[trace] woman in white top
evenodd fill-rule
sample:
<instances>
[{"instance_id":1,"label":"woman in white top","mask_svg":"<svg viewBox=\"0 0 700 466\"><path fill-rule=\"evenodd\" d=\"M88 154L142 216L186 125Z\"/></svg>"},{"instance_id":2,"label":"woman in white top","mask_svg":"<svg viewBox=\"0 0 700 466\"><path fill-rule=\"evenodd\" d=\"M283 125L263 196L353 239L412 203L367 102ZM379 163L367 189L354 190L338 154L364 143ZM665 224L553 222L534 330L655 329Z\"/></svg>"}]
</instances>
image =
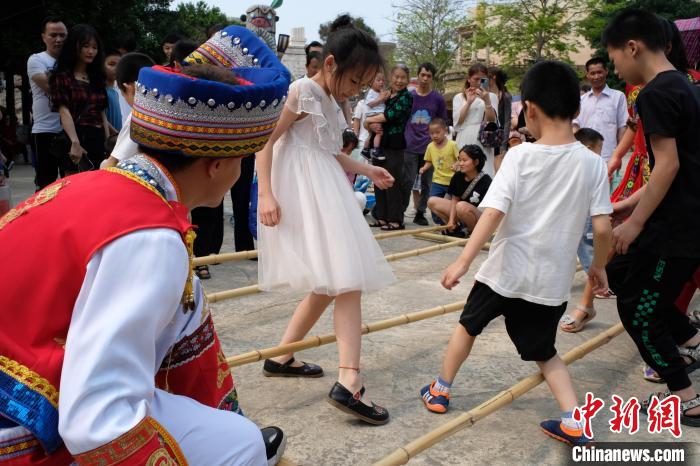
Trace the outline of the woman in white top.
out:
<instances>
[{"instance_id":1,"label":"woman in white top","mask_svg":"<svg viewBox=\"0 0 700 466\"><path fill-rule=\"evenodd\" d=\"M495 173L494 164L494 148L485 148L479 141L479 134L480 126L483 121L496 121L497 117L496 109L498 104L498 99L496 95L488 91L487 69L483 64L475 63L468 70L468 75L464 85L464 90L453 98L453 121L457 136L456 141L459 148L463 147L468 144L475 144L482 148L487 157L487 161L483 171L493 177Z\"/></svg>"}]
</instances>

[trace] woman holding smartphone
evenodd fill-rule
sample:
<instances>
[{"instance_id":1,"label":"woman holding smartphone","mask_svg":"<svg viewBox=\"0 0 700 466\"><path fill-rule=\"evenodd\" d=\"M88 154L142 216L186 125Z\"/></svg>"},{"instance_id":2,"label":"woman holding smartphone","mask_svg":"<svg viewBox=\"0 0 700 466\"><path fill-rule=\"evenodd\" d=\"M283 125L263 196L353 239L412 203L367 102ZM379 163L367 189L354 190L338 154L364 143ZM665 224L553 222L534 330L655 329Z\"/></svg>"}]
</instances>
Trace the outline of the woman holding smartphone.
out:
<instances>
[{"instance_id":1,"label":"woman holding smartphone","mask_svg":"<svg viewBox=\"0 0 700 466\"><path fill-rule=\"evenodd\" d=\"M483 171L492 177L495 175L494 160L494 148L486 148L479 142L479 132L482 121L496 122L498 99L494 93L489 92L489 81L487 75L487 69L483 64L477 63L469 68L463 91L455 96L453 100L453 120L455 129L457 133L457 147L463 147L468 144L475 144L482 148L487 157L486 163Z\"/></svg>"}]
</instances>

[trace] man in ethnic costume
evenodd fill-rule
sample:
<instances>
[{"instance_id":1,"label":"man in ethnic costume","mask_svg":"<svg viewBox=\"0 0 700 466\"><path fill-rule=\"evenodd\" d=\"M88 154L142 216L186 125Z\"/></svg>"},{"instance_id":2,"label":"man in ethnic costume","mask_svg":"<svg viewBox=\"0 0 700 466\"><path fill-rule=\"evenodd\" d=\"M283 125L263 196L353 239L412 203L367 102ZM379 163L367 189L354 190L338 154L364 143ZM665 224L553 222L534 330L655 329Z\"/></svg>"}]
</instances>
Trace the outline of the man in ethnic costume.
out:
<instances>
[{"instance_id":1,"label":"man in ethnic costume","mask_svg":"<svg viewBox=\"0 0 700 466\"><path fill-rule=\"evenodd\" d=\"M193 54L191 69L179 73L164 67L145 68L140 71L132 117L131 136L143 152L111 169L75 175L52 184L0 218L0 237L7 265L0 272L5 291L0 297L0 462L21 465L140 465L144 464L259 465L274 463L284 448L282 431L277 428L260 429L239 413L236 392L198 280L192 274L192 243L195 236L187 212L198 206L217 206L240 174L240 157L263 148L283 107L290 76L269 48L246 28L231 26L216 34Z\"/></svg>"}]
</instances>

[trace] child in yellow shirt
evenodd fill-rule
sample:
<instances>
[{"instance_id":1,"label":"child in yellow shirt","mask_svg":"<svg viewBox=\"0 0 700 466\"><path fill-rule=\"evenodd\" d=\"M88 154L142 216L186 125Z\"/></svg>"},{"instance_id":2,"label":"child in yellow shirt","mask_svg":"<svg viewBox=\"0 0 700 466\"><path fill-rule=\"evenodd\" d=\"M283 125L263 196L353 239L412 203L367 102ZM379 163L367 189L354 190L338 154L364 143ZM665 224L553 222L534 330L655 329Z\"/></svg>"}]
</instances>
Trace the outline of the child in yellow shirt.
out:
<instances>
[{"instance_id":1,"label":"child in yellow shirt","mask_svg":"<svg viewBox=\"0 0 700 466\"><path fill-rule=\"evenodd\" d=\"M435 197L444 198L447 193L450 182L455 172L455 166L458 160L458 155L459 151L455 142L447 138L448 130L445 120L441 118L433 118L429 125L429 132L432 142L427 146L424 158L425 163L419 171L421 175L432 167L435 166L430 193L430 197ZM444 223L436 213L431 212L434 223L440 225Z\"/></svg>"}]
</instances>

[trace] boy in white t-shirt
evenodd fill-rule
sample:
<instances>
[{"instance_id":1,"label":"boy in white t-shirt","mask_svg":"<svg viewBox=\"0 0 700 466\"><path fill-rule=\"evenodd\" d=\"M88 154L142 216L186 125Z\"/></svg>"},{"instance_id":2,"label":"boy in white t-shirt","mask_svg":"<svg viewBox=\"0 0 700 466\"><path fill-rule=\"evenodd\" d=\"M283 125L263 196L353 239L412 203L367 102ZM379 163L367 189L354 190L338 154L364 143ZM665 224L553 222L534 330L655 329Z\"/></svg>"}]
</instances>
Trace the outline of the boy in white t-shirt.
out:
<instances>
[{"instance_id":1,"label":"boy in white t-shirt","mask_svg":"<svg viewBox=\"0 0 700 466\"><path fill-rule=\"evenodd\" d=\"M140 69L144 67L149 67L156 64L149 56L136 52L132 52L121 57L116 68L116 82L122 95L123 95L129 106L133 106L136 83ZM100 165L102 169L116 166L121 161L133 157L139 153L138 145L130 138L130 130L131 114L129 113L119 133L114 147L108 158L103 161Z\"/></svg>"},{"instance_id":2,"label":"boy in white t-shirt","mask_svg":"<svg viewBox=\"0 0 700 466\"><path fill-rule=\"evenodd\" d=\"M606 166L603 160L574 138L571 122L579 107L578 77L569 66L560 62L546 61L534 65L524 77L521 92L528 129L538 142L522 144L510 150L479 208L484 211L459 259L443 272L442 285L451 290L466 273L482 247L498 227L498 232L492 242L488 258L479 270L458 325L453 332L443 362L439 377L420 391L425 407L433 412L445 413L449 403L449 390L458 370L469 354L476 338L491 320L503 314L507 331L523 360L536 361L562 411L561 419L543 421L540 426L545 433L568 444L588 443L580 423L572 418L578 400L566 367L554 347L558 324L569 298L571 281L576 270L575 253L588 216L592 217L595 253L588 275L595 289L607 289L606 258L611 242L611 228L608 215L612 212Z\"/></svg>"}]
</instances>

